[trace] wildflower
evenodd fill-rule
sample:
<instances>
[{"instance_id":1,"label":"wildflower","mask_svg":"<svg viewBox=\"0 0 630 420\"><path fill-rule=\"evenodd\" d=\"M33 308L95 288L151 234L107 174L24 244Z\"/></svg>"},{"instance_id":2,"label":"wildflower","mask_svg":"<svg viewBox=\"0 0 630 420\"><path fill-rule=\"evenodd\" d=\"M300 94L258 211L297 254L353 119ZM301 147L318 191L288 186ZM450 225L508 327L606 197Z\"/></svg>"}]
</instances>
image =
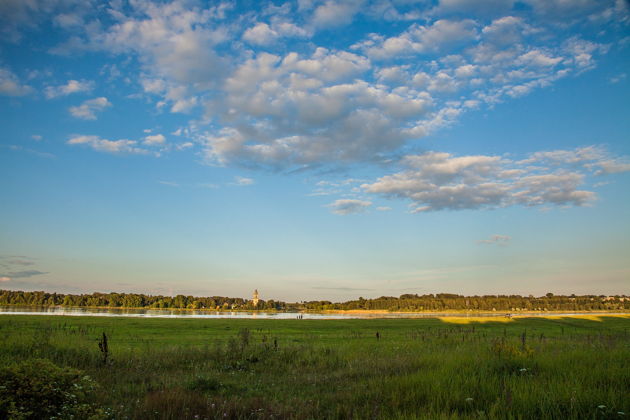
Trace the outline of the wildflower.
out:
<instances>
[{"instance_id":1,"label":"wildflower","mask_svg":"<svg viewBox=\"0 0 630 420\"><path fill-rule=\"evenodd\" d=\"M468 403L472 403L474 400L473 398L469 397L464 400Z\"/></svg>"},{"instance_id":2,"label":"wildflower","mask_svg":"<svg viewBox=\"0 0 630 420\"><path fill-rule=\"evenodd\" d=\"M604 405L599 405L597 408L601 410L607 409L606 408L606 406Z\"/></svg>"},{"instance_id":3,"label":"wildflower","mask_svg":"<svg viewBox=\"0 0 630 420\"><path fill-rule=\"evenodd\" d=\"M521 368L520 371L522 373L527 372L527 369L525 368Z\"/></svg>"}]
</instances>

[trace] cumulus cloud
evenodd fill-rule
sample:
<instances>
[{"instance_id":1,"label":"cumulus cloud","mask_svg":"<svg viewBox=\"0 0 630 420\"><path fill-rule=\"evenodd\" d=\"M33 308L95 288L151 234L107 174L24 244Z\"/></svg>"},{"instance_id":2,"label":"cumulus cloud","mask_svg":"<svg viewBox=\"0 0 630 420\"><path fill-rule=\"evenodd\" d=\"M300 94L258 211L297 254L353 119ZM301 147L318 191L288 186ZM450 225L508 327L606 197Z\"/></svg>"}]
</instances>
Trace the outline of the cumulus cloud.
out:
<instances>
[{"instance_id":1,"label":"cumulus cloud","mask_svg":"<svg viewBox=\"0 0 630 420\"><path fill-rule=\"evenodd\" d=\"M203 110L203 115L195 115L184 135L201 146L206 163L233 164L277 170L300 170L389 158L405 145L453 123L469 110L488 108L548 86L560 79L593 68L599 55L606 53L606 45L580 38L585 32L565 31L546 18L576 3L572 16L580 16L583 23L600 24L593 14L610 10L609 20L623 21L625 8L610 0L594 8L592 0L582 0L547 6L536 0L524 0L530 7L516 7L513 0L446 0L420 3L394 0L364 1L303 0L278 6L267 4L246 14L230 10L228 4L206 7L179 1L163 3L139 0L128 3L114 2L108 5L108 19L90 13L89 5L74 15L61 3L52 23L68 30L68 38L57 51L98 51L133 58L128 66L147 99L160 111L191 114ZM349 47L343 36L334 48L320 48L317 33L351 23L359 14L364 21ZM109 102L75 106L70 111L78 118L93 119ZM52 98L88 87L75 79L62 86L48 87L44 93ZM25 91L14 75L0 77L10 81L2 90L22 95ZM390 31L380 31L381 25L367 25L381 19L401 21ZM274 50L283 52L273 55L263 50L288 37L295 42ZM611 162L609 171L621 167Z\"/></svg>"},{"instance_id":2,"label":"cumulus cloud","mask_svg":"<svg viewBox=\"0 0 630 420\"><path fill-rule=\"evenodd\" d=\"M152 146L156 146L165 144L166 140L165 136L161 134L156 134L154 135L149 135L144 138L143 143L145 145Z\"/></svg>"},{"instance_id":3,"label":"cumulus cloud","mask_svg":"<svg viewBox=\"0 0 630 420\"><path fill-rule=\"evenodd\" d=\"M535 164L542 164L560 166L566 165L577 166L582 166L594 172L595 175L601 175L618 173L630 171L630 159L627 157L614 156L610 153L602 146L587 146L569 150L565 150L543 151L534 153L527 159L521 161L520 163Z\"/></svg>"},{"instance_id":4,"label":"cumulus cloud","mask_svg":"<svg viewBox=\"0 0 630 420\"><path fill-rule=\"evenodd\" d=\"M243 35L243 39L249 42L254 44L265 45L269 44L273 42L278 38L279 34L275 31L270 28L268 24L262 22L257 24L253 27L245 31Z\"/></svg>"},{"instance_id":5,"label":"cumulus cloud","mask_svg":"<svg viewBox=\"0 0 630 420\"><path fill-rule=\"evenodd\" d=\"M323 4L317 6L312 15L312 23L315 27L322 28L326 28L335 27L351 23L354 17L359 11L364 1L362 0L350 0L340 1L328 0Z\"/></svg>"},{"instance_id":6,"label":"cumulus cloud","mask_svg":"<svg viewBox=\"0 0 630 420\"><path fill-rule=\"evenodd\" d=\"M486 244L502 246L507 246L510 241L511 241L511 237L506 235L494 234L496 235L492 235L489 239L479 240L478 239L477 244Z\"/></svg>"},{"instance_id":7,"label":"cumulus cloud","mask_svg":"<svg viewBox=\"0 0 630 420\"><path fill-rule=\"evenodd\" d=\"M191 85L210 86L223 75L226 63L217 54L214 47L227 39L225 30L215 25L215 21L221 18L220 14L209 9L203 11L196 7L190 7L183 2L174 2L166 4L138 1L130 5L135 12L128 15L122 4L117 8L113 3L111 13L115 15L118 21L107 30L93 34L91 41L95 47L104 49L117 53L136 53L144 64L147 71L157 76L162 77L182 86Z\"/></svg>"},{"instance_id":8,"label":"cumulus cloud","mask_svg":"<svg viewBox=\"0 0 630 420\"><path fill-rule=\"evenodd\" d=\"M382 177L371 183L364 183L361 187L365 192L410 201L412 212L493 208L517 205L530 206L556 205L561 206L582 206L590 204L596 197L595 192L581 189L589 172L599 175L610 161L617 162L622 158L613 158L601 147L590 146L571 151L563 150L533 153L529 158L517 161L497 156L474 155L470 156L454 156L448 153L430 152L418 155L407 155L400 161L405 170ZM531 166L536 162L551 160L562 163L551 167ZM630 166L620 165L614 169L630 170Z\"/></svg>"},{"instance_id":9,"label":"cumulus cloud","mask_svg":"<svg viewBox=\"0 0 630 420\"><path fill-rule=\"evenodd\" d=\"M147 150L137 147L138 142L134 140L123 139L117 140L112 140L104 139L94 135L78 135L70 138L66 143L70 145L84 145L89 147L96 151L117 154L145 154L149 153Z\"/></svg>"},{"instance_id":10,"label":"cumulus cloud","mask_svg":"<svg viewBox=\"0 0 630 420\"><path fill-rule=\"evenodd\" d=\"M280 20L274 20L271 25L263 22L259 22L245 31L242 37L243 39L251 44L260 45L269 45L274 43L279 39L285 37L306 37L311 33L305 29L298 26L291 22Z\"/></svg>"},{"instance_id":11,"label":"cumulus cloud","mask_svg":"<svg viewBox=\"0 0 630 420\"><path fill-rule=\"evenodd\" d=\"M79 81L75 80L69 80L66 84L57 86L47 86L44 91L45 92L45 96L49 99L55 98L61 96L66 96L74 93L83 92L88 92L92 90L94 83L90 81L83 80Z\"/></svg>"},{"instance_id":12,"label":"cumulus cloud","mask_svg":"<svg viewBox=\"0 0 630 420\"><path fill-rule=\"evenodd\" d=\"M30 86L22 84L21 83L16 75L9 70L5 68L0 68L0 95L11 96L23 96L31 93L33 89Z\"/></svg>"},{"instance_id":13,"label":"cumulus cloud","mask_svg":"<svg viewBox=\"0 0 630 420\"><path fill-rule=\"evenodd\" d=\"M627 159L609 159L599 161L593 164L593 167L599 168L595 171L596 175L607 174L612 174L617 173L626 172L630 171L630 161Z\"/></svg>"},{"instance_id":14,"label":"cumulus cloud","mask_svg":"<svg viewBox=\"0 0 630 420\"><path fill-rule=\"evenodd\" d=\"M102 112L106 108L112 106L106 97L99 97L93 99L84 101L81 105L77 106L70 107L69 110L70 113L73 117L86 120L96 120L96 112Z\"/></svg>"},{"instance_id":15,"label":"cumulus cloud","mask_svg":"<svg viewBox=\"0 0 630 420\"><path fill-rule=\"evenodd\" d=\"M374 33L351 47L352 52L318 48L310 55L292 52L282 55L255 51L227 77L222 93L205 102L207 120L216 127L205 131L198 129L193 137L204 146L206 161L213 164L235 164L279 170L301 170L329 165L344 165L352 162L383 159L410 141L422 138L457 121L464 113L522 96L591 67L597 54L606 51L602 45L574 37L550 41L541 28L530 25L521 17L506 16L484 23L470 19L439 19L422 25L413 24L399 34L388 38ZM249 31L250 42L268 43L275 39L273 25L257 23L254 27L261 31L260 37ZM307 11L333 5L326 2L313 4Z\"/></svg>"},{"instance_id":16,"label":"cumulus cloud","mask_svg":"<svg viewBox=\"0 0 630 420\"><path fill-rule=\"evenodd\" d=\"M436 53L448 47L452 47L462 43L472 43L477 37L477 25L475 21L469 19L461 20L450 20L442 19L425 26L414 24L400 35L388 38L378 37L358 45L355 47L363 49L368 56L375 59L384 60L402 56L407 56L426 53Z\"/></svg>"},{"instance_id":17,"label":"cumulus cloud","mask_svg":"<svg viewBox=\"0 0 630 420\"><path fill-rule=\"evenodd\" d=\"M372 202L368 201L353 199L339 199L327 205L326 207L329 207L334 214L343 215L355 214L364 212L368 207L372 205Z\"/></svg>"},{"instance_id":18,"label":"cumulus cloud","mask_svg":"<svg viewBox=\"0 0 630 420\"><path fill-rule=\"evenodd\" d=\"M198 138L205 144L207 160L218 163L243 162L276 168L364 159L384 151L390 151L400 146L409 135L402 131L401 126L412 125L429 110L431 103L430 95L415 91L407 92L395 92L384 86L377 86L356 78L369 69L369 61L358 55L346 52L335 52L320 47L308 58L291 52L283 57L264 53L245 62L226 83L227 97L208 104L208 114L229 124L218 132L208 133Z\"/></svg>"}]
</instances>

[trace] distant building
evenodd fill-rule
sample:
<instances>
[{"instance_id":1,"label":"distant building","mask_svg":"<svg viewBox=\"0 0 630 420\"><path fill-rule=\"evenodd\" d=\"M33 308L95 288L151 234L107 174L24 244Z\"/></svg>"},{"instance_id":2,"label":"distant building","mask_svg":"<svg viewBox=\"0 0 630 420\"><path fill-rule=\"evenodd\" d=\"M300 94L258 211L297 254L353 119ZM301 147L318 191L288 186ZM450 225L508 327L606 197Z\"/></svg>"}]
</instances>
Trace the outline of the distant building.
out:
<instances>
[{"instance_id":1,"label":"distant building","mask_svg":"<svg viewBox=\"0 0 630 420\"><path fill-rule=\"evenodd\" d=\"M259 294L256 288L253 293L253 298L252 300L253 306L257 306L259 301Z\"/></svg>"}]
</instances>

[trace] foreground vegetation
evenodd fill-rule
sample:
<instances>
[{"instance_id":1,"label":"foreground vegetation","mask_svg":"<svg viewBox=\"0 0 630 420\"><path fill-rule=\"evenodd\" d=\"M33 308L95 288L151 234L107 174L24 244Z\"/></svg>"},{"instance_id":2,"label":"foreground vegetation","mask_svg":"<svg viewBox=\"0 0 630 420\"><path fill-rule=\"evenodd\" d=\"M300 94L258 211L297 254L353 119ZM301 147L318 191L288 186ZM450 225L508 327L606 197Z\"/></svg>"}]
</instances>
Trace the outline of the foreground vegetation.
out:
<instances>
[{"instance_id":1,"label":"foreground vegetation","mask_svg":"<svg viewBox=\"0 0 630 420\"><path fill-rule=\"evenodd\" d=\"M48 407L60 407L49 418L138 419L277 418L490 419L576 419L627 418L630 410L630 317L534 318L491 319L435 319L351 320L143 319L43 316L0 316L0 417L39 418L35 401L49 398Z\"/></svg>"},{"instance_id":2,"label":"foreground vegetation","mask_svg":"<svg viewBox=\"0 0 630 420\"><path fill-rule=\"evenodd\" d=\"M451 311L508 311L512 312L549 311L630 311L630 297L622 295L609 296L601 295L564 296L548 293L544 296L497 295L467 296L444 293L419 295L415 294L405 294L398 297L384 296L372 299L361 298L344 302L316 301L293 303L270 300L260 300L255 306L252 301L247 299L216 296L209 297L148 295L131 293L120 293L64 294L39 291L30 292L6 290L0 290L0 305L18 305L118 308L152 308L226 310L317 311L334 310L379 310L409 312L418 311L440 312Z\"/></svg>"}]
</instances>

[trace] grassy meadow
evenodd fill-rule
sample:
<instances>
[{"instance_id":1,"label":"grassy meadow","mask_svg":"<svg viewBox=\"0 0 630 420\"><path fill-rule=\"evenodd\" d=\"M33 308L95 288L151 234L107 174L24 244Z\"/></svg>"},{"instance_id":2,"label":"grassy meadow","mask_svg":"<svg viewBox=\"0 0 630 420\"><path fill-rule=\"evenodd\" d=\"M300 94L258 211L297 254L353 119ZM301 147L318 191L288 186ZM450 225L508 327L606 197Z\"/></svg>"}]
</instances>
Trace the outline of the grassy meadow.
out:
<instances>
[{"instance_id":1,"label":"grassy meadow","mask_svg":"<svg viewBox=\"0 0 630 420\"><path fill-rule=\"evenodd\" d=\"M75 368L90 376L100 387L94 398L107 417L118 419L195 419L234 418L349 419L575 419L630 418L630 316L615 316L491 319L404 319L338 320L158 319L0 315L0 368L33 359L48 359L58 366ZM104 331L108 338L107 361L98 345Z\"/></svg>"}]
</instances>

